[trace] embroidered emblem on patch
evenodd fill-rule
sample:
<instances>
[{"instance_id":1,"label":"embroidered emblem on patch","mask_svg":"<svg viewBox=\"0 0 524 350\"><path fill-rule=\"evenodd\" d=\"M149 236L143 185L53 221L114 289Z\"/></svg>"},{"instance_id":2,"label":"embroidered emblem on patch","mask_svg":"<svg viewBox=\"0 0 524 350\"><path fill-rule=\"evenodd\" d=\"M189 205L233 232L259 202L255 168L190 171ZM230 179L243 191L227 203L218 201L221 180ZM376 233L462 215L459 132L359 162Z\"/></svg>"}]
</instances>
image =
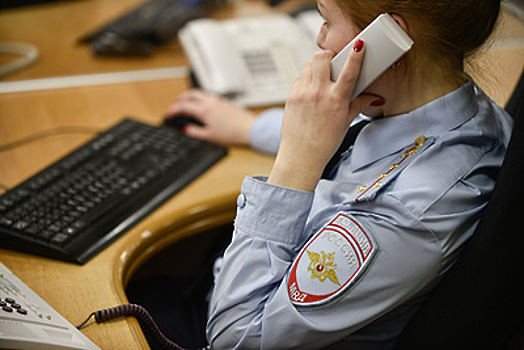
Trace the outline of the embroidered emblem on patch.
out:
<instances>
[{"instance_id":1,"label":"embroidered emblem on patch","mask_svg":"<svg viewBox=\"0 0 524 350\"><path fill-rule=\"evenodd\" d=\"M316 234L310 240L299 254L291 269L288 281L288 293L291 300L295 305L310 306L324 303L338 296L349 287L366 268L378 249L374 240L353 217L339 213L334 219Z\"/></svg>"}]
</instances>

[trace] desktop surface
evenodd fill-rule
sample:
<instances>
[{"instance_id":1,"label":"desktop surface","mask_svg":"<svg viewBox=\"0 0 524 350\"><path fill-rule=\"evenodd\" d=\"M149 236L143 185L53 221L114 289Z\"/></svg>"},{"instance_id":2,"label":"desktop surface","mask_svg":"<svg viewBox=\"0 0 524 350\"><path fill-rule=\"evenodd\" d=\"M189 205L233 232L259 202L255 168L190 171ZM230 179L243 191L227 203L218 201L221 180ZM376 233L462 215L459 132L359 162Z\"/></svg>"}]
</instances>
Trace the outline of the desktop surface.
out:
<instances>
[{"instance_id":1,"label":"desktop surface","mask_svg":"<svg viewBox=\"0 0 524 350\"><path fill-rule=\"evenodd\" d=\"M233 221L236 199L243 178L247 175L263 175L269 173L274 158L242 148L231 148L221 161L144 219L83 266L5 249L0 243L0 261L74 326L83 321L91 312L127 302L124 289L128 276L154 251L194 233L196 221L200 225ZM185 76L99 85L79 86L0 94L0 144L6 144L40 132L67 126L81 127L86 130L44 137L8 151L0 152L0 183L2 187L13 188L92 138L95 131L108 129L126 116L132 115L149 124L161 125L165 111L178 95L190 88L189 79ZM73 29L75 21L70 21L58 32L63 38L45 38L44 34L30 29L29 23L33 21L55 27L49 20L65 16L64 11L69 9L76 14L84 12L86 17L96 18L101 23L116 12L112 7L125 7L138 1L107 1L94 0L47 4L7 10L0 13L0 40L9 39L39 43L42 58L31 67L0 79L0 83L15 84L22 81L151 69L183 66L188 63L175 42L159 50L152 57L143 59L101 59L90 55L88 48L75 46L70 42L96 25L77 21L78 29ZM101 325L92 324L82 329L83 333L102 349L143 349L148 347L140 327L134 317ZM10 24L17 19L29 25L17 34ZM217 208L224 208L226 213L212 213ZM60 55L53 59L55 48Z\"/></svg>"},{"instance_id":2,"label":"desktop surface","mask_svg":"<svg viewBox=\"0 0 524 350\"><path fill-rule=\"evenodd\" d=\"M93 311L114 306L127 302L124 290L127 278L138 266L157 250L195 232L194 224L213 225L214 219L232 221L238 192L243 178L247 175L269 174L273 158L242 148L231 148L227 156L213 167L144 219L83 266L0 248L0 261L70 322L77 325ZM7 142L19 139L29 134L58 126L73 125L107 128L133 110L151 124L159 124L161 120L161 110L188 86L184 79L171 81L121 84L99 87L77 88L0 96L2 115L0 119L1 139ZM3 186L12 187L87 141L92 135L64 134L48 137L0 154L0 175ZM131 319L100 325L90 325L81 331L101 348L127 349L140 348L145 342L136 321ZM225 213L211 213L224 207Z\"/></svg>"},{"instance_id":3,"label":"desktop surface","mask_svg":"<svg viewBox=\"0 0 524 350\"><path fill-rule=\"evenodd\" d=\"M146 57L105 57L92 54L90 45L78 44L79 39L114 20L146 1L144 0L96 0L82 1L74 0L72 1L57 1L24 7L12 8L0 11L0 41L13 42L22 42L34 45L40 50L40 56L37 63L7 76L0 78L0 82L14 82L22 80L70 76L82 76L88 74L158 69L172 67L187 66L189 62L183 53L182 48L177 39L155 48L153 55ZM217 19L235 17L245 17L285 11L295 8L304 2L312 0L290 0L277 9L271 9L264 0L255 1L242 1L221 6L214 9L208 16ZM4 59L0 55L0 63Z\"/></svg>"}]
</instances>

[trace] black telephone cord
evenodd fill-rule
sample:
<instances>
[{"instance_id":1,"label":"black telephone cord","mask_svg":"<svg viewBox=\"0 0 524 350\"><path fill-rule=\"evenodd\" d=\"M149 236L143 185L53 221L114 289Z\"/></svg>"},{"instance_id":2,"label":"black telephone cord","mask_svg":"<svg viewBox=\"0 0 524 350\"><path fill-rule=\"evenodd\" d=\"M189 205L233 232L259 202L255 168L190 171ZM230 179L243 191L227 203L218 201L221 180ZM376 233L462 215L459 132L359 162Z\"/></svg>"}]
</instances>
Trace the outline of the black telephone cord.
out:
<instances>
[{"instance_id":1,"label":"black telephone cord","mask_svg":"<svg viewBox=\"0 0 524 350\"><path fill-rule=\"evenodd\" d=\"M135 304L126 304L115 307L96 311L90 314L86 320L76 327L80 329L94 316L96 322L100 323L111 320L116 318L132 316L138 319L143 324L145 329L162 348L173 350L186 350L164 336L147 310L142 306ZM207 346L198 350L207 350L211 348Z\"/></svg>"}]
</instances>

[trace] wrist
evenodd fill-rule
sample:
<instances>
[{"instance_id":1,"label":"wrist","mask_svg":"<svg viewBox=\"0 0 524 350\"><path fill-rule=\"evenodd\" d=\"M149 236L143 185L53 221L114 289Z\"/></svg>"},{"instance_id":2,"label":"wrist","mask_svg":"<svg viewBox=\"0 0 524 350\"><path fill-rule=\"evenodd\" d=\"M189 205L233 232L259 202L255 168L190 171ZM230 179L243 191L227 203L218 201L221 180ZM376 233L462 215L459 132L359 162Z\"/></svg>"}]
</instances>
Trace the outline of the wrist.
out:
<instances>
[{"instance_id":1,"label":"wrist","mask_svg":"<svg viewBox=\"0 0 524 350\"><path fill-rule=\"evenodd\" d=\"M252 127L254 123L256 117L253 115L249 115L241 121L239 123L239 127L236 142L237 144L245 146L249 146L250 142L250 136Z\"/></svg>"},{"instance_id":2,"label":"wrist","mask_svg":"<svg viewBox=\"0 0 524 350\"><path fill-rule=\"evenodd\" d=\"M298 157L287 158L279 153L272 170L267 182L271 184L279 186L307 192L314 192L323 172L323 166L315 164L299 161Z\"/></svg>"}]
</instances>

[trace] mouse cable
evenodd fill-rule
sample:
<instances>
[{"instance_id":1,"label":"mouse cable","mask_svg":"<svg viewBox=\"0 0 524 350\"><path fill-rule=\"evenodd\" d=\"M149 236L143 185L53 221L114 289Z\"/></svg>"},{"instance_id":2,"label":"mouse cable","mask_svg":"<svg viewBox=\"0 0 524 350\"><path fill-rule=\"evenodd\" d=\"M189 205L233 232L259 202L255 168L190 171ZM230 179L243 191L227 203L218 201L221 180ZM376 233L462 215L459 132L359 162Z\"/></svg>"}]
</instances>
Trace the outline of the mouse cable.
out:
<instances>
[{"instance_id":1,"label":"mouse cable","mask_svg":"<svg viewBox=\"0 0 524 350\"><path fill-rule=\"evenodd\" d=\"M0 152L8 151L13 149L47 137L52 136L66 134L99 134L102 130L98 128L93 127L81 126L59 126L54 128L37 132L33 134L14 141L3 144L0 144Z\"/></svg>"},{"instance_id":2,"label":"mouse cable","mask_svg":"<svg viewBox=\"0 0 524 350\"><path fill-rule=\"evenodd\" d=\"M132 316L138 319L148 333L151 335L158 345L165 349L180 350L187 350L173 342L164 336L148 311L142 306L135 304L124 304L116 307L95 311L89 315L87 319L75 328L80 329L86 325L90 319L94 316L96 322L100 323L117 318ZM209 346L198 349L200 350L210 350Z\"/></svg>"}]
</instances>

